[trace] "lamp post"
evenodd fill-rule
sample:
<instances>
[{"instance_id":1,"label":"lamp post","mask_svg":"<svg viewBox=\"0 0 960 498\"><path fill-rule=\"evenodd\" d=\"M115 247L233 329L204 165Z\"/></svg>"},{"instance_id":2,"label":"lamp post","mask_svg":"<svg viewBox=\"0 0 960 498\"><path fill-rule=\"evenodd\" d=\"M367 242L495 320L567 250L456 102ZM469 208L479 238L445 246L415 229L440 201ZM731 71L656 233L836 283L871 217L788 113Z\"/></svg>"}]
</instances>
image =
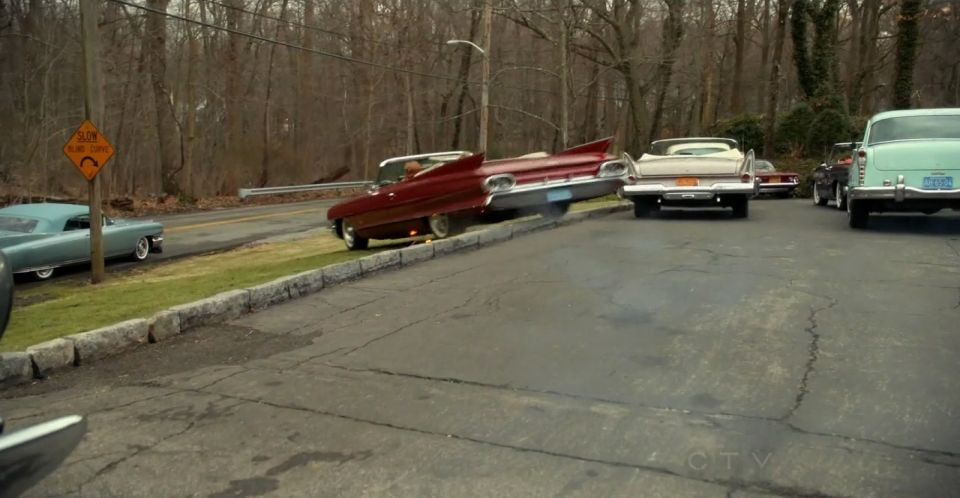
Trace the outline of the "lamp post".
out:
<instances>
[{"instance_id":1,"label":"lamp post","mask_svg":"<svg viewBox=\"0 0 960 498\"><path fill-rule=\"evenodd\" d=\"M480 52L482 56L481 106L480 123L478 146L479 151L487 152L488 138L489 108L490 66L490 61L489 54L491 39L492 13L492 0L485 0L483 13L484 47L482 48L473 42L466 40L452 40L446 41L447 45L459 44L465 44Z\"/></svg>"}]
</instances>

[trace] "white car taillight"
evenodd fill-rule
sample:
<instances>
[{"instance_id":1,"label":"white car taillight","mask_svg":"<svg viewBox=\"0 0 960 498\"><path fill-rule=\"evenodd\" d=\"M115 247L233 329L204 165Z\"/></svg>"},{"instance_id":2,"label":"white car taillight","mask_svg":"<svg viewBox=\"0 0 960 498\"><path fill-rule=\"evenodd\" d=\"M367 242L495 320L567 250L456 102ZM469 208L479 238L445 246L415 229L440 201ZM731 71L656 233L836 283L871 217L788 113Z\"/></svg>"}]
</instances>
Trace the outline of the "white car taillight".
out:
<instances>
[{"instance_id":1,"label":"white car taillight","mask_svg":"<svg viewBox=\"0 0 960 498\"><path fill-rule=\"evenodd\" d=\"M486 178L483 182L483 189L488 192L500 192L512 189L516 184L516 180L514 176L510 174L503 174L499 175L494 175Z\"/></svg>"},{"instance_id":2,"label":"white car taillight","mask_svg":"<svg viewBox=\"0 0 960 498\"><path fill-rule=\"evenodd\" d=\"M627 173L627 165L620 161L608 161L600 165L597 176L600 177L613 177L622 176Z\"/></svg>"}]
</instances>

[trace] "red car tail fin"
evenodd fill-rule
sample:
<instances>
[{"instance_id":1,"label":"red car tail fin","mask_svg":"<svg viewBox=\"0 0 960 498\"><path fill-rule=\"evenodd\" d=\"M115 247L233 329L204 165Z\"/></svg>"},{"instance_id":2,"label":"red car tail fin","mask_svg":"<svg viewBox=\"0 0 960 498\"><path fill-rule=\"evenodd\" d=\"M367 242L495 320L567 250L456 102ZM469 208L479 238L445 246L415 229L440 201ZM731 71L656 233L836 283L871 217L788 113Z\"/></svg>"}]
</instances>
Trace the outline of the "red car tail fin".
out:
<instances>
[{"instance_id":1,"label":"red car tail fin","mask_svg":"<svg viewBox=\"0 0 960 498\"><path fill-rule=\"evenodd\" d=\"M553 155L557 156L561 156L588 153L605 153L613 141L613 137L609 137L591 142L573 147Z\"/></svg>"},{"instance_id":2,"label":"red car tail fin","mask_svg":"<svg viewBox=\"0 0 960 498\"><path fill-rule=\"evenodd\" d=\"M417 175L417 178L437 176L449 174L455 172L472 170L481 166L485 158L485 153L477 153L445 164L440 167L433 168Z\"/></svg>"}]
</instances>

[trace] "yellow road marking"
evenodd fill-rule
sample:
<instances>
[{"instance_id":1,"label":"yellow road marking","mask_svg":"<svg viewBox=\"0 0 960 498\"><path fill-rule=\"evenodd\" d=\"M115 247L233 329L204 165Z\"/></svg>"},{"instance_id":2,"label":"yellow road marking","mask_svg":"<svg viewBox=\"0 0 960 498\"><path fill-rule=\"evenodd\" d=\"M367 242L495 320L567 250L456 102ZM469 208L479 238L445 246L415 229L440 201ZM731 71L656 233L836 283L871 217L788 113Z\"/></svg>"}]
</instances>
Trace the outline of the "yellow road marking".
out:
<instances>
[{"instance_id":1,"label":"yellow road marking","mask_svg":"<svg viewBox=\"0 0 960 498\"><path fill-rule=\"evenodd\" d=\"M324 209L321 208L315 208L296 211L259 215L235 218L224 220L188 225L166 229L164 233L174 233L221 225L247 222L278 217L290 216L300 214L320 212Z\"/></svg>"}]
</instances>

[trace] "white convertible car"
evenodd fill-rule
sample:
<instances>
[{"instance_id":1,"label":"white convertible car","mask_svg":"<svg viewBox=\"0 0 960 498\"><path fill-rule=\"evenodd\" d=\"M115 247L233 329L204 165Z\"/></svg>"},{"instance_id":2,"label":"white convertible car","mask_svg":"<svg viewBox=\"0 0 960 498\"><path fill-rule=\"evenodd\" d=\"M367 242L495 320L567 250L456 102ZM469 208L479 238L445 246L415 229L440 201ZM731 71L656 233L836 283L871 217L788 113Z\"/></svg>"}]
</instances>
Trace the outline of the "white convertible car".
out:
<instances>
[{"instance_id":1,"label":"white convertible car","mask_svg":"<svg viewBox=\"0 0 960 498\"><path fill-rule=\"evenodd\" d=\"M621 191L621 195L634 203L634 215L639 218L644 217L664 206L691 207L731 207L735 217L744 218L748 216L749 200L758 192L754 167L754 154L752 150L745 154L740 151L736 140L723 138L682 138L654 141L648 152L632 162L633 170Z\"/></svg>"}]
</instances>

